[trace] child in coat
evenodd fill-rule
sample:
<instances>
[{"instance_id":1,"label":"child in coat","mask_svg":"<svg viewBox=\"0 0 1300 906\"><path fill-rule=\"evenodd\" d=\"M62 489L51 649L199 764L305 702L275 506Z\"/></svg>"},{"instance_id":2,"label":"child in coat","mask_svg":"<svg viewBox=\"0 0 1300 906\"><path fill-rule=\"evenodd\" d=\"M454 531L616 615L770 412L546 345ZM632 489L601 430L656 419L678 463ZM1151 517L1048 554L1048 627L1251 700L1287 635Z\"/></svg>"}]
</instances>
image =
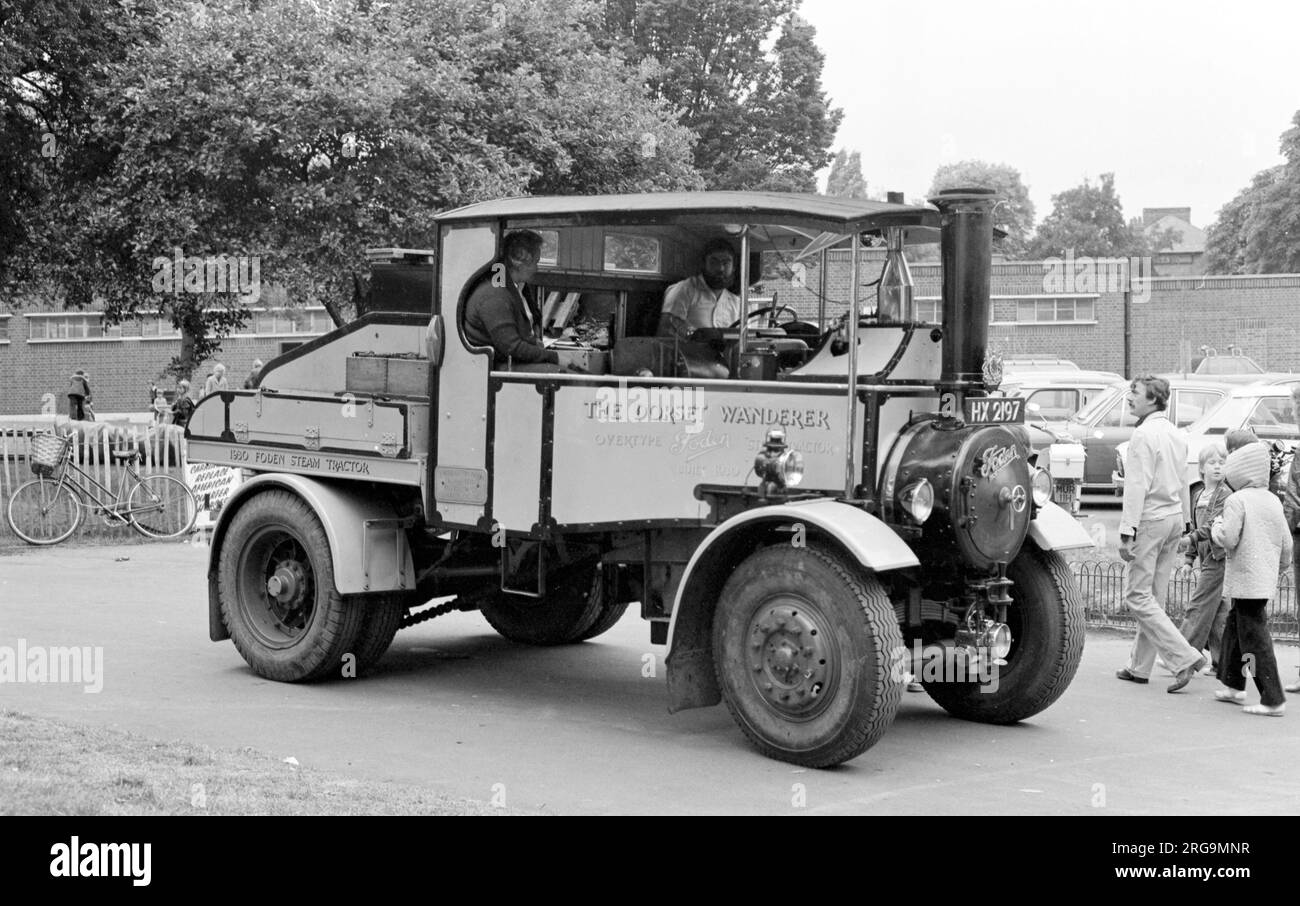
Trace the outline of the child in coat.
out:
<instances>
[{"instance_id":1,"label":"child in coat","mask_svg":"<svg viewBox=\"0 0 1300 906\"><path fill-rule=\"evenodd\" d=\"M1210 539L1212 521L1222 514L1224 503L1231 492L1222 479L1222 470L1228 452L1222 444L1215 442L1203 447L1198 457L1202 486L1192 492L1192 529L1185 537L1183 545L1189 567L1199 556L1200 562L1199 579L1180 629L1185 639L1197 650L1209 647L1214 675L1219 674L1222 640L1229 606L1223 598L1224 550Z\"/></svg>"},{"instance_id":2,"label":"child in coat","mask_svg":"<svg viewBox=\"0 0 1300 906\"><path fill-rule=\"evenodd\" d=\"M1267 622L1266 606L1269 599L1276 597L1279 572L1291 563L1292 539L1279 499L1269 490L1270 462L1266 445L1256 442L1247 445L1228 455L1224 468L1224 480L1233 491L1225 503L1223 515L1213 523L1210 537L1226 551L1224 595L1232 601L1225 627L1219 677L1226 688L1215 693L1216 700L1242 704L1246 697L1243 665L1250 662L1261 703L1244 708L1247 714L1281 716L1286 706Z\"/></svg>"}]
</instances>

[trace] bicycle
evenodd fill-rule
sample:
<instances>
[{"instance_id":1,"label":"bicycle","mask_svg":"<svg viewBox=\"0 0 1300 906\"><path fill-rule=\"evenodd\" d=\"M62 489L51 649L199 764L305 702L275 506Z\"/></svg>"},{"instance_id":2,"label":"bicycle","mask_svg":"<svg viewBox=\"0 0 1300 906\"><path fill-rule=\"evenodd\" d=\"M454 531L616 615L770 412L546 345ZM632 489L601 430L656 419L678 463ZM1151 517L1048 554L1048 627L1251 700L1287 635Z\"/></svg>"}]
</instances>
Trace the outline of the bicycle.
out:
<instances>
[{"instance_id":1,"label":"bicycle","mask_svg":"<svg viewBox=\"0 0 1300 906\"><path fill-rule=\"evenodd\" d=\"M33 545L52 545L69 538L81 524L86 510L91 510L108 524L128 524L144 536L160 539L175 538L191 530L197 518L197 500L187 485L174 477L159 475L141 476L134 465L142 457L138 447L111 451L111 457L125 467L116 491L101 483L75 463L72 446L75 433L62 435L40 434L33 438L30 466L38 477L22 484L14 492L5 511L8 523L18 537Z\"/></svg>"}]
</instances>

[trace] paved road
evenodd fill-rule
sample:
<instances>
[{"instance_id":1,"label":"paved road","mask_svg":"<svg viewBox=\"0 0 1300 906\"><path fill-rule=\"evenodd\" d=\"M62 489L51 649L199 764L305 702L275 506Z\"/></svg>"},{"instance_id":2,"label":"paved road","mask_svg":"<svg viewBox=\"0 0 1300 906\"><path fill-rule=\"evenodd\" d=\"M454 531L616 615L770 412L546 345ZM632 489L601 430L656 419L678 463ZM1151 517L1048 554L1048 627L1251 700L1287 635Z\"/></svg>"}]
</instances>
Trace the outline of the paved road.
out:
<instances>
[{"instance_id":1,"label":"paved road","mask_svg":"<svg viewBox=\"0 0 1300 906\"><path fill-rule=\"evenodd\" d=\"M923 694L907 694L896 723L880 744L850 764L830 771L805 770L765 759L748 748L723 707L667 715L662 668L644 678L648 654L657 666L665 649L648 644L648 627L632 614L595 642L562 649L525 649L500 640L477 614L453 614L401 633L375 676L310 687L265 682L248 670L230 643L212 644L206 639L206 550L178 544L92 548L60 548L0 556L0 645L102 645L105 683L99 695L66 685L0 684L0 707L221 747L251 747L310 766L369 778L419 784L450 795L489 800L503 789L509 806L560 813L814 813L972 815L989 813L1112 814L1229 813L1249 815L1300 812L1300 709L1283 719L1251 718L1210 699L1213 680L1198 678L1184 695L1165 695L1162 682L1139 688L1113 679L1128 642L1113 635L1090 635L1078 678L1054 708L1017 727L995 727L952 720ZM1297 648L1278 648L1287 677L1295 677Z\"/></svg>"}]
</instances>

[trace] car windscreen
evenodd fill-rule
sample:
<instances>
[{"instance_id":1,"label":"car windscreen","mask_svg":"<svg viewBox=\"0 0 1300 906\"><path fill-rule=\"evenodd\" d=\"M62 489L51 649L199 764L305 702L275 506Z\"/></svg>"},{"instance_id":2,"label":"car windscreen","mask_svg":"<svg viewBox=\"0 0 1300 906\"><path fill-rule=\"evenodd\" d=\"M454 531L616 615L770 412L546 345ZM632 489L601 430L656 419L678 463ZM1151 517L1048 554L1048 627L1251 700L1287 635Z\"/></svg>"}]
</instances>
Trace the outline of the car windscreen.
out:
<instances>
[{"instance_id":1,"label":"car windscreen","mask_svg":"<svg viewBox=\"0 0 1300 906\"><path fill-rule=\"evenodd\" d=\"M1189 434L1221 435L1234 428L1240 427L1245 420L1249 410L1256 401L1255 399L1229 396L1213 407L1188 427Z\"/></svg>"},{"instance_id":2,"label":"car windscreen","mask_svg":"<svg viewBox=\"0 0 1300 906\"><path fill-rule=\"evenodd\" d=\"M1087 423L1096 412L1108 404L1118 396L1122 396L1126 391L1126 386L1120 385L1112 388L1095 396L1070 418L1069 421Z\"/></svg>"}]
</instances>

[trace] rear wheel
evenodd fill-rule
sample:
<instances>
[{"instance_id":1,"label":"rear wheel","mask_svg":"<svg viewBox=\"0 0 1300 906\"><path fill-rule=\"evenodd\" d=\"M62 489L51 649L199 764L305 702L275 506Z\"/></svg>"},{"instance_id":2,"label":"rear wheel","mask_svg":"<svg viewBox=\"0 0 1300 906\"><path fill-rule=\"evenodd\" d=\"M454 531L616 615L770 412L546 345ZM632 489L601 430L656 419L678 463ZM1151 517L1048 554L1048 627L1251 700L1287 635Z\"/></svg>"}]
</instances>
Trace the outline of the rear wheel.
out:
<instances>
[{"instance_id":1,"label":"rear wheel","mask_svg":"<svg viewBox=\"0 0 1300 906\"><path fill-rule=\"evenodd\" d=\"M81 521L84 513L74 492L67 486L46 478L37 478L21 485L14 491L6 510L6 518L15 534L29 544L48 545L60 542L73 535Z\"/></svg>"},{"instance_id":2,"label":"rear wheel","mask_svg":"<svg viewBox=\"0 0 1300 906\"><path fill-rule=\"evenodd\" d=\"M169 476L152 475L142 477L127 498L127 507L132 526L143 535L156 538L175 538L189 531L195 523L197 515L197 505L194 495L185 483Z\"/></svg>"},{"instance_id":3,"label":"rear wheel","mask_svg":"<svg viewBox=\"0 0 1300 906\"><path fill-rule=\"evenodd\" d=\"M546 646L581 642L602 615L601 572L598 561L586 559L557 570L547 576L546 593L540 598L498 592L488 597L479 608L491 626L506 639L523 644Z\"/></svg>"},{"instance_id":4,"label":"rear wheel","mask_svg":"<svg viewBox=\"0 0 1300 906\"><path fill-rule=\"evenodd\" d=\"M1004 665L995 665L981 682L924 682L926 692L949 713L966 720L1009 725L1045 710L1062 695L1076 673L1082 654L1085 636L1085 616L1080 594L1066 561L1056 552L1044 552L1027 545L1009 566L1006 574L1015 583L1010 590L1014 603L1006 609L1013 642Z\"/></svg>"},{"instance_id":5,"label":"rear wheel","mask_svg":"<svg viewBox=\"0 0 1300 906\"><path fill-rule=\"evenodd\" d=\"M890 666L903 645L893 608L879 581L856 564L822 551L781 545L762 549L744 560L726 583L713 622L713 650L717 679L728 709L752 744L769 757L811 767L827 767L852 759L878 741L893 721L901 700L901 685Z\"/></svg>"},{"instance_id":6,"label":"rear wheel","mask_svg":"<svg viewBox=\"0 0 1300 906\"><path fill-rule=\"evenodd\" d=\"M382 599L363 605L364 613L353 649L358 673L367 669L377 662L389 648L407 610L405 598L395 596L387 596Z\"/></svg>"},{"instance_id":7,"label":"rear wheel","mask_svg":"<svg viewBox=\"0 0 1300 906\"><path fill-rule=\"evenodd\" d=\"M362 606L344 602L334 586L331 555L324 528L310 507L294 494L278 490L261 492L245 503L232 518L217 558L221 614L238 651L257 673L271 679L290 682L314 680L342 673L344 655L352 651L366 612Z\"/></svg>"},{"instance_id":8,"label":"rear wheel","mask_svg":"<svg viewBox=\"0 0 1300 906\"><path fill-rule=\"evenodd\" d=\"M626 599L619 601L614 600L624 588L620 587L629 582L634 582L636 587L640 586L639 570L632 576L621 576L622 571L614 572L615 580L612 585L609 581L612 570L598 570L597 577L598 587L592 592L600 598L599 608L594 623L581 635L580 640L589 640L606 632L615 626L626 611L630 601Z\"/></svg>"}]
</instances>

